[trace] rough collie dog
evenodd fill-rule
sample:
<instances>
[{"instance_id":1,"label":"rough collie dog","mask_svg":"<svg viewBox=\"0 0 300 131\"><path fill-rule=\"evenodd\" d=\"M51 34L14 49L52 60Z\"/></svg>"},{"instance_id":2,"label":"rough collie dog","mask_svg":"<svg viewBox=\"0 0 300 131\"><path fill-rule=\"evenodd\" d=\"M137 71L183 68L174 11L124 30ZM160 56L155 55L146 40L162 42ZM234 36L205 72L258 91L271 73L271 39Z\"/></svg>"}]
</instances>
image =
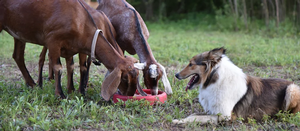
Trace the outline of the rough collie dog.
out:
<instances>
[{"instance_id":1,"label":"rough collie dog","mask_svg":"<svg viewBox=\"0 0 300 131\"><path fill-rule=\"evenodd\" d=\"M175 75L179 80L188 78L188 77L192 76L185 90L193 89L199 86L199 102L208 115L192 115L184 119L178 120L173 120L173 123L183 123L197 121L204 123L208 122L217 123L220 121L234 120L237 118L243 118L247 121L247 118L262 119L264 115L274 115L280 111L288 111L295 113L300 111L300 88L296 85L293 82L281 79L263 79L246 75L240 68L233 64L225 54L226 49L222 48L217 48L207 52L194 56L186 67L181 71Z\"/></svg>"}]
</instances>

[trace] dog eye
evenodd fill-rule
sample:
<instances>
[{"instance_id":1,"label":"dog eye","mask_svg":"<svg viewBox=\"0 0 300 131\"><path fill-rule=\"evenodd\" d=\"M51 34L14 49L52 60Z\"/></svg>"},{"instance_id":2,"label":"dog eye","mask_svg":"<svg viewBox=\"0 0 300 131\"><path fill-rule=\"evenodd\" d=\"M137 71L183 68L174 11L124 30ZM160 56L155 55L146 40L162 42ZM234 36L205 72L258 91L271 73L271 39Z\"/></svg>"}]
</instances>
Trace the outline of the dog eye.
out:
<instances>
[{"instance_id":1,"label":"dog eye","mask_svg":"<svg viewBox=\"0 0 300 131\"><path fill-rule=\"evenodd\" d=\"M205 66L206 66L206 63L202 62L202 63L199 64Z\"/></svg>"},{"instance_id":2,"label":"dog eye","mask_svg":"<svg viewBox=\"0 0 300 131\"><path fill-rule=\"evenodd\" d=\"M189 64L190 68L192 65L190 62Z\"/></svg>"}]
</instances>

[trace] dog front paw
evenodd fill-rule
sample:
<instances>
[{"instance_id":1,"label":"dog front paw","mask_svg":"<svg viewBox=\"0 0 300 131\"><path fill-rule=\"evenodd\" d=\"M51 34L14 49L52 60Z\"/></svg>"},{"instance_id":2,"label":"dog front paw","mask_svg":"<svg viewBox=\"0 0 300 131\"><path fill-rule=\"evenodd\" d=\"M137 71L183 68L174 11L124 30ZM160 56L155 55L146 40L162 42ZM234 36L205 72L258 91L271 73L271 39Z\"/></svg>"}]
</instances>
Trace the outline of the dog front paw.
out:
<instances>
[{"instance_id":1,"label":"dog front paw","mask_svg":"<svg viewBox=\"0 0 300 131\"><path fill-rule=\"evenodd\" d=\"M187 117L188 118L181 119L177 120L179 119L175 119L171 122L174 124L183 124L195 122L202 124L209 124L207 123L214 124L218 124L218 116L212 115L199 115L193 114Z\"/></svg>"}]
</instances>

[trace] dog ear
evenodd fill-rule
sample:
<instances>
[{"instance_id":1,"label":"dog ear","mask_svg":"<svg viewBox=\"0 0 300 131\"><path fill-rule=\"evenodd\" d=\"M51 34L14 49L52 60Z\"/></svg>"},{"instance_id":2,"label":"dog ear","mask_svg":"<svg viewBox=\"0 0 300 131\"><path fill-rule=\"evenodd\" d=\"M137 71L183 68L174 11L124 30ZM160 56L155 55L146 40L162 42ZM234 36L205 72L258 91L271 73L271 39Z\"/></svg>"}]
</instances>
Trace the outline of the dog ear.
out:
<instances>
[{"instance_id":1,"label":"dog ear","mask_svg":"<svg viewBox=\"0 0 300 131\"><path fill-rule=\"evenodd\" d=\"M223 54L225 54L226 50L226 48L225 50L222 46L221 48L216 48L210 51L209 54L209 58L214 61L217 62L221 59Z\"/></svg>"},{"instance_id":2,"label":"dog ear","mask_svg":"<svg viewBox=\"0 0 300 131\"><path fill-rule=\"evenodd\" d=\"M122 73L120 69L118 68L116 68L107 76L102 84L101 89L101 94L103 98L107 101L109 100L111 96L115 93L121 81L121 75Z\"/></svg>"}]
</instances>

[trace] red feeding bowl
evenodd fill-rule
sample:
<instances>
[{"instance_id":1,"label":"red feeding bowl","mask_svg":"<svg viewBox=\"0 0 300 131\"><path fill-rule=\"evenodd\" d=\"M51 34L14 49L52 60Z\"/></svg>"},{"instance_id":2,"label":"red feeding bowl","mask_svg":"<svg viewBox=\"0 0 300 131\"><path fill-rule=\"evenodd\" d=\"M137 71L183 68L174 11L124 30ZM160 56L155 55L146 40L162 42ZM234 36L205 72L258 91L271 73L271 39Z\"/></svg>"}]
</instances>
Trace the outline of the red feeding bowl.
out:
<instances>
[{"instance_id":1,"label":"red feeding bowl","mask_svg":"<svg viewBox=\"0 0 300 131\"><path fill-rule=\"evenodd\" d=\"M152 105L156 103L156 102L165 103L165 102L167 99L167 95L166 93L162 91L158 91L158 95L151 95L150 89L143 89L144 92L147 93L147 96L141 96L137 90L134 96L125 96L117 94L114 94L113 99L114 103L120 102L118 101L121 100L125 102L125 101L130 100L140 100L145 99L145 100L150 102L150 105Z\"/></svg>"}]
</instances>

